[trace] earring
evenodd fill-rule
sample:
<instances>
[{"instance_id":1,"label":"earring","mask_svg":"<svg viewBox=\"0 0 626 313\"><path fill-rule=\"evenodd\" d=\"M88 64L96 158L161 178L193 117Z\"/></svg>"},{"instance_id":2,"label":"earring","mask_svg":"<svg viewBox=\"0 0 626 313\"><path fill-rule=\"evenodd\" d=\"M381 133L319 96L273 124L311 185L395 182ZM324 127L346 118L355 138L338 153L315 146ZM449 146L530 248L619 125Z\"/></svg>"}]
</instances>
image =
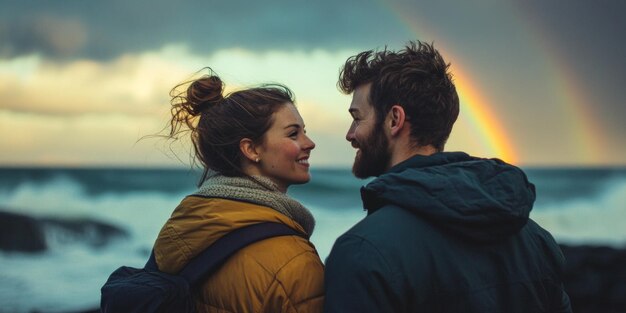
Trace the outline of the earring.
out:
<instances>
[{"instance_id":1,"label":"earring","mask_svg":"<svg viewBox=\"0 0 626 313\"><path fill-rule=\"evenodd\" d=\"M261 160L259 158L255 158L255 163L257 163Z\"/></svg>"}]
</instances>

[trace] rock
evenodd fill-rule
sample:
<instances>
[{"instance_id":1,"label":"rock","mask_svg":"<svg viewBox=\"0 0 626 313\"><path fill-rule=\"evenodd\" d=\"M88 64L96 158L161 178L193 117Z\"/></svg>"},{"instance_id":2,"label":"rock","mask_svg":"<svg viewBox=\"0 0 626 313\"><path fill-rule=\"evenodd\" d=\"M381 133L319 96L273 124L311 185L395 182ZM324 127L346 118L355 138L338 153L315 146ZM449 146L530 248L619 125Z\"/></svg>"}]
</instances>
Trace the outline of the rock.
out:
<instances>
[{"instance_id":1,"label":"rock","mask_svg":"<svg viewBox=\"0 0 626 313\"><path fill-rule=\"evenodd\" d=\"M4 212L0 211L0 250L8 251L29 252L40 252L46 250L47 246L45 236L38 220L28 216L15 213Z\"/></svg>"},{"instance_id":2,"label":"rock","mask_svg":"<svg viewBox=\"0 0 626 313\"><path fill-rule=\"evenodd\" d=\"M595 312L609 313L614 312L626 312L626 250L602 246L576 246L560 245L566 259L564 274L564 285L572 304L573 311L578 313Z\"/></svg>"},{"instance_id":3,"label":"rock","mask_svg":"<svg viewBox=\"0 0 626 313\"><path fill-rule=\"evenodd\" d=\"M88 245L94 247L102 247L117 238L129 237L125 230L103 222L85 218L64 219L58 218L36 218L21 214L3 211L0 211L0 250L14 252L25 252L30 253L46 251L52 244L61 245L78 243Z\"/></svg>"}]
</instances>

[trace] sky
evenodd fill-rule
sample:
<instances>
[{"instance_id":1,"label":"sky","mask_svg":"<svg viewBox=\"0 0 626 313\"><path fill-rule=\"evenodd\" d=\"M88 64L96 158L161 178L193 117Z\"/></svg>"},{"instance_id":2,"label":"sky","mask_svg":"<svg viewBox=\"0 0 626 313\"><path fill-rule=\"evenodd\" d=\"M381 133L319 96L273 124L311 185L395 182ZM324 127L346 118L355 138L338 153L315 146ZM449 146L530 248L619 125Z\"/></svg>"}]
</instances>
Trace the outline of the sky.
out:
<instances>
[{"instance_id":1,"label":"sky","mask_svg":"<svg viewBox=\"0 0 626 313\"><path fill-rule=\"evenodd\" d=\"M312 167L349 167L356 153L344 139L351 120L347 110L352 97L340 93L336 86L339 70L348 57L369 49L401 49L410 39L433 43L450 65L461 101L461 112L445 150L464 151L479 157L497 157L522 166L626 166L626 105L624 101L626 94L626 42L622 31L626 28L626 2L619 0L571 0L565 1L525 0L440 0L436 1L360 0L169 1L157 0L62 1L0 0L0 166L94 166L165 167L190 165L190 145L186 137L175 143L153 136L169 124L169 90L209 66L226 82L227 92L274 81L292 88L309 134L317 145L310 159Z\"/></svg>"}]
</instances>

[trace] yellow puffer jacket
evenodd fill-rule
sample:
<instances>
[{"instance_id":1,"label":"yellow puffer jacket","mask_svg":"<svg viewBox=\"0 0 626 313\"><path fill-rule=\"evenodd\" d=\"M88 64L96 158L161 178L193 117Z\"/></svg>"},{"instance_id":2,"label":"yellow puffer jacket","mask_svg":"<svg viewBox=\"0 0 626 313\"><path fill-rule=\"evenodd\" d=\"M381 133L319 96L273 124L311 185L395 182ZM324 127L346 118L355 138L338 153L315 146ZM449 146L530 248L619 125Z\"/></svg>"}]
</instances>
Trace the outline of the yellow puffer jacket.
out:
<instances>
[{"instance_id":1,"label":"yellow puffer jacket","mask_svg":"<svg viewBox=\"0 0 626 313\"><path fill-rule=\"evenodd\" d=\"M227 260L221 268L210 276L202 286L202 291L196 299L196 307L199 312L228 312L249 313L272 312L322 312L324 292L323 285L324 267L312 243L299 236L281 236L267 239L254 243L240 250ZM266 221L283 223L300 232L305 233L302 227L290 218L270 208L245 202L215 198L188 196L179 205L161 230L154 247L155 258L160 270L169 273L176 273L184 267L188 261L227 233L238 228Z\"/></svg>"}]
</instances>

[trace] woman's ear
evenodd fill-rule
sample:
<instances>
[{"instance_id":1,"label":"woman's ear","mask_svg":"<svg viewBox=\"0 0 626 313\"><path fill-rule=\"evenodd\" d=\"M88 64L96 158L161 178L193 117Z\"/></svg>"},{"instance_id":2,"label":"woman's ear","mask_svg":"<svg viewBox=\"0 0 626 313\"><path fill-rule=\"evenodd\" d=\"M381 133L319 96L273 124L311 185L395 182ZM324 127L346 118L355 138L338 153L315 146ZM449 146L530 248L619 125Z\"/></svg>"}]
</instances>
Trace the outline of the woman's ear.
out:
<instances>
[{"instance_id":1,"label":"woman's ear","mask_svg":"<svg viewBox=\"0 0 626 313\"><path fill-rule=\"evenodd\" d=\"M247 138L244 138L240 140L239 147L243 155L250 161L254 163L258 163L260 160L260 156L257 150L257 146L255 144L251 139Z\"/></svg>"},{"instance_id":2,"label":"woman's ear","mask_svg":"<svg viewBox=\"0 0 626 313\"><path fill-rule=\"evenodd\" d=\"M405 117L405 112L402 106L398 105L395 105L391 107L387 117L390 129L390 134L393 136L397 135L403 128L405 123L406 115Z\"/></svg>"}]
</instances>

